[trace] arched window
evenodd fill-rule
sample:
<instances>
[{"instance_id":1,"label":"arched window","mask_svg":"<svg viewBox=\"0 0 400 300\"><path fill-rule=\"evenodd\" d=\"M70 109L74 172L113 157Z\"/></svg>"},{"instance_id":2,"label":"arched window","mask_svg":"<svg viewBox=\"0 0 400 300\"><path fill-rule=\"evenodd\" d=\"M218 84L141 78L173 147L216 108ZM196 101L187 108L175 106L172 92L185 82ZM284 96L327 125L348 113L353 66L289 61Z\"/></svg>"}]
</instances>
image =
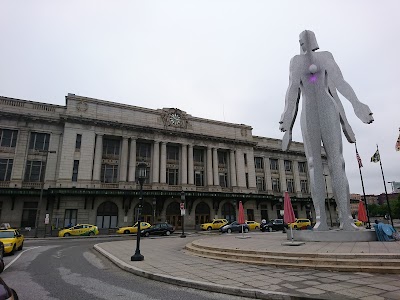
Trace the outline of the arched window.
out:
<instances>
[{"instance_id":1,"label":"arched window","mask_svg":"<svg viewBox=\"0 0 400 300\"><path fill-rule=\"evenodd\" d=\"M200 202L196 207L195 212L195 219L196 225L201 225L199 224L210 222L210 209L209 205L204 202Z\"/></svg>"},{"instance_id":2,"label":"arched window","mask_svg":"<svg viewBox=\"0 0 400 300\"><path fill-rule=\"evenodd\" d=\"M224 218L228 220L230 222L232 222L236 220L236 211L235 207L231 203L227 202L222 206L221 212L222 214L222 218Z\"/></svg>"},{"instance_id":3,"label":"arched window","mask_svg":"<svg viewBox=\"0 0 400 300\"><path fill-rule=\"evenodd\" d=\"M116 228L118 223L118 206L114 203L110 201L105 201L107 202L103 202L98 208L97 211L97 215L96 224L98 228Z\"/></svg>"},{"instance_id":4,"label":"arched window","mask_svg":"<svg viewBox=\"0 0 400 300\"><path fill-rule=\"evenodd\" d=\"M152 206L148 202L144 202L141 214L142 216L142 221L145 222L151 223L151 222L153 218L153 210ZM139 204L138 203L135 207L134 212L134 223L136 223L137 219L137 213L139 206Z\"/></svg>"},{"instance_id":5,"label":"arched window","mask_svg":"<svg viewBox=\"0 0 400 300\"><path fill-rule=\"evenodd\" d=\"M181 226L181 220L180 203L178 202L173 202L169 204L166 209L166 219L167 223L168 223L176 227L176 228L180 228Z\"/></svg>"}]
</instances>

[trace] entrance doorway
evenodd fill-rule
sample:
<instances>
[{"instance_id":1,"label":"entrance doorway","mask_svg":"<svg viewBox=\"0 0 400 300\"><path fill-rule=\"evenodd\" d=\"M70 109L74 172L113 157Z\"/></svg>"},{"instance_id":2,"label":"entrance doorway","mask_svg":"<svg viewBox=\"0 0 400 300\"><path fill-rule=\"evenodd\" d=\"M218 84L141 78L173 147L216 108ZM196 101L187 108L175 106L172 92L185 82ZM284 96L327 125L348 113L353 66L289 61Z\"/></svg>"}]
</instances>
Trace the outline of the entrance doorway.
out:
<instances>
[{"instance_id":1,"label":"entrance doorway","mask_svg":"<svg viewBox=\"0 0 400 300\"><path fill-rule=\"evenodd\" d=\"M208 205L204 202L200 202L196 207L195 212L195 225L199 225L205 223L210 222L210 209Z\"/></svg>"},{"instance_id":2,"label":"entrance doorway","mask_svg":"<svg viewBox=\"0 0 400 300\"><path fill-rule=\"evenodd\" d=\"M228 202L226 202L222 207L221 211L222 217L228 220L228 222L232 222L236 220L236 211L235 206Z\"/></svg>"},{"instance_id":3,"label":"entrance doorway","mask_svg":"<svg viewBox=\"0 0 400 300\"><path fill-rule=\"evenodd\" d=\"M108 202L104 202L98 207L97 212L96 225L99 229L102 228L114 228L118 227L118 206L114 203L110 201L106 201Z\"/></svg>"},{"instance_id":4,"label":"entrance doorway","mask_svg":"<svg viewBox=\"0 0 400 300\"><path fill-rule=\"evenodd\" d=\"M153 210L151 204L144 202L141 214L142 218L142 221L145 222L152 224L153 216ZM134 209L134 223L138 222L137 221L138 214L139 204L137 204Z\"/></svg>"},{"instance_id":5,"label":"entrance doorway","mask_svg":"<svg viewBox=\"0 0 400 300\"><path fill-rule=\"evenodd\" d=\"M166 209L166 222L170 224L176 228L174 229L180 229L181 227L181 221L180 206L179 202L173 202L169 204Z\"/></svg>"}]
</instances>

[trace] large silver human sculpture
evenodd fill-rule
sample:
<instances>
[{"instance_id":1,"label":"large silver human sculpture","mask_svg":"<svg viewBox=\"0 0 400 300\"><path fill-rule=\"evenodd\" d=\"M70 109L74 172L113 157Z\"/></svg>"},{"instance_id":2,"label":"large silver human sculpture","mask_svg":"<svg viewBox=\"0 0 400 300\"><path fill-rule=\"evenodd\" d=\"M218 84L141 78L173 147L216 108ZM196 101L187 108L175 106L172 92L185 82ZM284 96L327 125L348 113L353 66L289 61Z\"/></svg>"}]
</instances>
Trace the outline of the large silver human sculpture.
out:
<instances>
[{"instance_id":1,"label":"large silver human sculpture","mask_svg":"<svg viewBox=\"0 0 400 300\"><path fill-rule=\"evenodd\" d=\"M368 124L373 122L372 113L367 105L360 102L349 84L345 80L331 53L326 51L315 52L319 49L315 35L312 31L305 30L300 35L301 54L293 57L290 63L290 70L289 85L286 95L285 108L280 121L280 130L285 132L282 142L282 148L285 152L290 148L292 130L297 114L300 95L302 99L301 127L309 172L311 193L316 215L316 223L314 230L328 230L327 219L325 207L325 186L323 174L323 166L321 156L321 140L327 156L329 170L331 175L334 196L339 210L340 228L344 230L356 230L350 210L350 197L348 181L345 172L345 164L342 151L341 125L348 142L355 143L355 136L348 122L341 102L337 94L336 89L352 104L356 116L363 122Z\"/></svg>"}]
</instances>

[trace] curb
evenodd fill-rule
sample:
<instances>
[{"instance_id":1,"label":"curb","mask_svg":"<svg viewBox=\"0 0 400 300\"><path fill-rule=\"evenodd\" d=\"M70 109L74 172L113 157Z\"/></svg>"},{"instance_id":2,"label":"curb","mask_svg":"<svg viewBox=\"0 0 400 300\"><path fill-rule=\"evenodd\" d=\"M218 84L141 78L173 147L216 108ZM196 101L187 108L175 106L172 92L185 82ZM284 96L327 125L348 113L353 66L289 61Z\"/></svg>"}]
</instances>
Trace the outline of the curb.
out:
<instances>
[{"instance_id":1,"label":"curb","mask_svg":"<svg viewBox=\"0 0 400 300\"><path fill-rule=\"evenodd\" d=\"M235 287L203 282L177 277L167 275L148 272L128 264L101 248L100 244L95 244L93 248L117 266L122 269L135 275L154 280L162 282L186 287L196 289L219 293L245 297L256 299L288 300L306 300L310 299L319 300L317 299L325 300L330 298L311 296L306 296L277 292L273 292L256 289Z\"/></svg>"}]
</instances>

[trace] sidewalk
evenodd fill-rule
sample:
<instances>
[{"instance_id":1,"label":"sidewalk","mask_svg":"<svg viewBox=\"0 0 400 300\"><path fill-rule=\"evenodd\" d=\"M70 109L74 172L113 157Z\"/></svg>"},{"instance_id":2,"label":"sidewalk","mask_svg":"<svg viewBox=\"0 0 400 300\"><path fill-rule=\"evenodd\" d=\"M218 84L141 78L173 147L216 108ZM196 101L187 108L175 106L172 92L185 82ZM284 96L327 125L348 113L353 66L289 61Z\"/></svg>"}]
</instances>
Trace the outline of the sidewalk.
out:
<instances>
[{"instance_id":1,"label":"sidewalk","mask_svg":"<svg viewBox=\"0 0 400 300\"><path fill-rule=\"evenodd\" d=\"M365 300L400 299L400 275L318 271L311 269L279 268L268 266L259 266L241 263L228 262L198 257L183 249L185 245L195 240L199 243L213 247L230 248L244 250L256 250L265 249L284 252L293 251L314 251L318 253L376 253L378 257L380 253L400 253L400 242L385 243L379 242L361 243L309 243L300 247L290 247L281 245L286 236L279 232L273 233L263 233L255 232L247 234L250 238L240 240L240 234L221 235L207 234L191 234L185 240L178 236L147 238L141 239L141 252L145 259L141 262L131 262L130 257L134 254L136 243L134 239L127 241L108 242L95 245L95 249L106 256L120 267L137 275L174 284L217 292L260 299L361 299ZM371 244L367 246L362 244Z\"/></svg>"}]
</instances>

